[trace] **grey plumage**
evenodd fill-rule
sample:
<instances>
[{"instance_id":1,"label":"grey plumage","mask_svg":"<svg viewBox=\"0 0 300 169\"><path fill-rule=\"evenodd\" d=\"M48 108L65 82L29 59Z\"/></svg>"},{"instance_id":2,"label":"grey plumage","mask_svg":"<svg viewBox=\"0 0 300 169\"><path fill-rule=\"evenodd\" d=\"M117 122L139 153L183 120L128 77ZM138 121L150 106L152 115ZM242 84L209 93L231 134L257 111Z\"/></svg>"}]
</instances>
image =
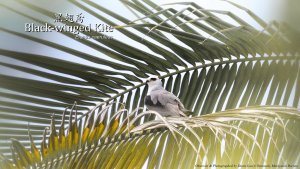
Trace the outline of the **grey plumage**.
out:
<instances>
[{"instance_id":1,"label":"grey plumage","mask_svg":"<svg viewBox=\"0 0 300 169\"><path fill-rule=\"evenodd\" d=\"M172 93L167 91L162 87L162 83L161 80L156 77L152 77L147 80L148 87L149 87L147 96L145 98L145 104L149 110L151 110L155 111L159 113L163 116L186 116L184 112L188 111L184 108L184 106L178 98Z\"/></svg>"}]
</instances>

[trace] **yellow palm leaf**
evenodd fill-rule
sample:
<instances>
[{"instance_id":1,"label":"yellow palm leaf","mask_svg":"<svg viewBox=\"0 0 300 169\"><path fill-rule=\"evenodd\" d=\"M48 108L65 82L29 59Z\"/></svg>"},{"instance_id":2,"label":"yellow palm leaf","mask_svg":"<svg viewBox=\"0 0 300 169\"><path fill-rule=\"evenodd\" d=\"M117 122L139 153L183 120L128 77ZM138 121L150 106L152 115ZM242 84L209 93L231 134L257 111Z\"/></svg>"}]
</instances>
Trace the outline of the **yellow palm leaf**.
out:
<instances>
[{"instance_id":1,"label":"yellow palm leaf","mask_svg":"<svg viewBox=\"0 0 300 169\"><path fill-rule=\"evenodd\" d=\"M29 126L28 128L28 133L30 141L31 147L31 151L34 162L40 162L41 160L41 156L39 151L34 143L33 138L30 131Z\"/></svg>"},{"instance_id":2,"label":"yellow palm leaf","mask_svg":"<svg viewBox=\"0 0 300 169\"><path fill-rule=\"evenodd\" d=\"M93 128L94 118L94 111L92 110L89 115L84 128L83 131L81 138L81 141L82 145L85 144L91 132L92 126Z\"/></svg>"},{"instance_id":3,"label":"yellow palm leaf","mask_svg":"<svg viewBox=\"0 0 300 169\"><path fill-rule=\"evenodd\" d=\"M60 129L59 127L58 141L60 149L63 150L66 148L66 144L65 129L64 127L65 123L65 114L68 108L67 107L63 113L61 124Z\"/></svg>"},{"instance_id":4,"label":"yellow palm leaf","mask_svg":"<svg viewBox=\"0 0 300 169\"><path fill-rule=\"evenodd\" d=\"M49 155L53 155L59 148L58 140L58 136L56 131L55 124L54 113L52 116L51 123L50 132L51 130L48 142Z\"/></svg>"},{"instance_id":5,"label":"yellow palm leaf","mask_svg":"<svg viewBox=\"0 0 300 169\"><path fill-rule=\"evenodd\" d=\"M0 168L9 169L14 169L15 168L12 162L4 157L1 153L0 155Z\"/></svg>"},{"instance_id":6,"label":"yellow palm leaf","mask_svg":"<svg viewBox=\"0 0 300 169\"><path fill-rule=\"evenodd\" d=\"M77 124L77 108L75 111L75 118L73 123L72 124L72 128L73 132L72 137L72 145L74 146L78 146L79 140L79 132ZM76 101L74 104L74 105L76 109Z\"/></svg>"},{"instance_id":7,"label":"yellow palm leaf","mask_svg":"<svg viewBox=\"0 0 300 169\"><path fill-rule=\"evenodd\" d=\"M105 128L105 124L104 123L100 123L97 127L98 129L96 133L96 138L97 140L101 138L100 137L103 135Z\"/></svg>"},{"instance_id":8,"label":"yellow palm leaf","mask_svg":"<svg viewBox=\"0 0 300 169\"><path fill-rule=\"evenodd\" d=\"M16 153L13 147L11 145L12 157L12 158L16 168L18 169L22 169L23 167L23 166L20 159L19 158L16 154Z\"/></svg>"},{"instance_id":9,"label":"yellow palm leaf","mask_svg":"<svg viewBox=\"0 0 300 169\"><path fill-rule=\"evenodd\" d=\"M41 154L44 160L48 155L48 147L46 143L46 135L48 127L47 129L47 126L44 130L43 136L41 144Z\"/></svg>"},{"instance_id":10,"label":"yellow palm leaf","mask_svg":"<svg viewBox=\"0 0 300 169\"><path fill-rule=\"evenodd\" d=\"M20 159L23 166L27 166L33 163L33 159L31 153L27 150L25 148L18 140L14 139L12 139L12 146L15 151L17 154L17 155Z\"/></svg>"}]
</instances>

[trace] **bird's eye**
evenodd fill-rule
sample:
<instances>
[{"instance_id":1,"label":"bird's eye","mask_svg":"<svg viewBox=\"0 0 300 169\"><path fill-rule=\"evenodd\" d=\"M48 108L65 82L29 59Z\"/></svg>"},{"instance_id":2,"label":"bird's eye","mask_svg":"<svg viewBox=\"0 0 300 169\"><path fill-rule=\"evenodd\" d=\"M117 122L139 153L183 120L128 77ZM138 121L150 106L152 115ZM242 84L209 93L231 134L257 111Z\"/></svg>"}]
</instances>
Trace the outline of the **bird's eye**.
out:
<instances>
[{"instance_id":1,"label":"bird's eye","mask_svg":"<svg viewBox=\"0 0 300 169\"><path fill-rule=\"evenodd\" d=\"M151 82L152 81L158 80L155 78L150 78Z\"/></svg>"}]
</instances>

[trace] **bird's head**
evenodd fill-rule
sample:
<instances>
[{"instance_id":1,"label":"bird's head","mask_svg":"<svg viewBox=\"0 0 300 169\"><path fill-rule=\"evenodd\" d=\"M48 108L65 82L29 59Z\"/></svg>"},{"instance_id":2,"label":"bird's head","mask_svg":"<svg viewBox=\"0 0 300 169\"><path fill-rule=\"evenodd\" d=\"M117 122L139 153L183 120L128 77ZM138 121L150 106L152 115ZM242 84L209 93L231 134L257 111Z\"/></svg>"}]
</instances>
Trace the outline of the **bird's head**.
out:
<instances>
[{"instance_id":1,"label":"bird's head","mask_svg":"<svg viewBox=\"0 0 300 169\"><path fill-rule=\"evenodd\" d=\"M154 88L156 86L162 86L162 81L156 76L150 76L146 81L147 85L148 83L149 88Z\"/></svg>"}]
</instances>

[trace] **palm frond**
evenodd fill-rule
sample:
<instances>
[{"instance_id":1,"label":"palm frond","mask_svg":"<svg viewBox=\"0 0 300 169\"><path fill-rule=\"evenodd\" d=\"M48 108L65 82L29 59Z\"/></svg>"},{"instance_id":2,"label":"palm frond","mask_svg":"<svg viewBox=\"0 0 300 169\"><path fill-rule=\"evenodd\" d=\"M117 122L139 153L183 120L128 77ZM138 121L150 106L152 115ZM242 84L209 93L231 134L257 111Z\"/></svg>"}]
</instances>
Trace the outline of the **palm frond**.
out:
<instances>
[{"instance_id":1,"label":"palm frond","mask_svg":"<svg viewBox=\"0 0 300 169\"><path fill-rule=\"evenodd\" d=\"M115 133L111 131L123 126L118 124L106 124L105 130L110 132L103 132L99 139L95 138L90 141L73 144L75 140L81 140L84 136L85 132L79 133L78 137L74 137L74 128L77 124L75 120L72 126L65 138L72 138L72 143L67 141L66 147L62 147L52 123L51 132L47 148L48 154L42 154L42 161L39 152L31 140L31 151L28 150L16 140L12 141L13 151L13 159L14 163L3 158L1 162L2 166L10 166L15 165L48 168L58 166L66 168L100 168L104 167L119 168L141 168L145 166L152 168L156 167L163 168L194 168L195 166L224 165L229 165L234 168L239 164L243 164L256 167L261 164L269 165L292 164L299 165L299 159L297 153L300 149L299 145L300 135L298 130L300 117L298 109L282 107L250 107L248 108L234 109L212 114L196 117L169 118L148 122L131 130L130 135L126 130L124 134ZM53 147L53 142L56 142L59 149ZM92 133L88 133L87 137L93 137ZM171 130L166 130L162 127L167 126ZM79 130L84 131L89 128L87 125L84 129ZM92 130L97 130L95 123ZM171 128L175 129L173 134Z\"/></svg>"},{"instance_id":2,"label":"palm frond","mask_svg":"<svg viewBox=\"0 0 300 169\"><path fill-rule=\"evenodd\" d=\"M1 153L10 156L9 138L19 139L27 148L31 145L27 138L27 126L29 121L33 138L37 141L41 140L44 128L49 124L51 114L55 113L54 120L57 128L61 122L64 107L71 107L76 100L78 111L78 121L82 124L88 121L89 111L100 103L113 104L107 111L107 117L90 117L97 119L99 132L102 124L109 122L114 115L120 108L122 103L129 112L144 106L143 99L147 92L147 88L142 80L150 74L158 75L165 83L166 88L179 96L186 106L195 112L194 116L206 114L228 109L256 105L277 105L299 107L300 92L299 63L299 49L294 46L291 38L287 36L288 28L283 24L275 22L268 24L248 10L245 11L264 28L257 30L234 14L224 11L206 10L195 3L177 3L184 7L180 9L174 8L170 5L159 6L148 0L142 1L123 1L126 5L142 17L134 21L128 19L91 1L80 2L74 1L69 3L78 7L99 20L113 26L120 33L140 46L130 45L123 39L99 39L95 40L81 39L73 40L102 54L101 56L91 53L87 53L67 45L62 45L57 41L51 41L35 35L15 31L1 26L0 30L10 36L22 39L29 43L36 43L58 51L58 56L68 55L67 60L51 55L30 53L20 50L0 49L0 54L11 61L0 60L0 65L14 71L23 72L38 78L32 79L6 74L0 75L1 81L0 85L1 89L0 113L1 121L0 135ZM24 10L17 10L11 5L2 4L3 8L20 17L24 17L37 24L43 24L48 21L24 11L31 10L54 20L55 12L43 7L24 1L17 1L12 3L23 6ZM216 14L228 16L237 22L237 26L227 22ZM135 125L155 119L153 115L148 115L143 119L137 121ZM94 31L83 33L89 36L103 36L103 33ZM62 37L74 38L74 34L67 32L61 32ZM117 119L122 123L126 118L126 112ZM78 57L89 64L75 62ZM74 23L66 23L73 26L82 24ZM72 125L67 120L64 125ZM107 18L100 14L108 15L111 19ZM139 114L143 110L138 110L135 115ZM245 9L233 3L237 8Z\"/></svg>"}]
</instances>

